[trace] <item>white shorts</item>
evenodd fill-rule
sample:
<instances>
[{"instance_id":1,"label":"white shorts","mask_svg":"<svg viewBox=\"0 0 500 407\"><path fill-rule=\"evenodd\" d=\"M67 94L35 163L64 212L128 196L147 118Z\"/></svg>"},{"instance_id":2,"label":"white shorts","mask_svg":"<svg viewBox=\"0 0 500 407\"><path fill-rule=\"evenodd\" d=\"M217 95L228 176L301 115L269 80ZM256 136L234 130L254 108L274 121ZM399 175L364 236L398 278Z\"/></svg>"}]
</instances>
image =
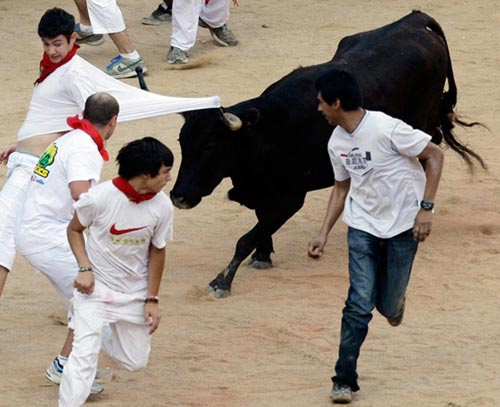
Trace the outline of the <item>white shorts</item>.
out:
<instances>
[{"instance_id":1,"label":"white shorts","mask_svg":"<svg viewBox=\"0 0 500 407\"><path fill-rule=\"evenodd\" d=\"M35 272L44 274L62 298L68 303L73 296L73 284L77 274L79 266L67 240L65 243L49 249L40 252L24 255L25 259L30 263Z\"/></svg>"},{"instance_id":2,"label":"white shorts","mask_svg":"<svg viewBox=\"0 0 500 407\"><path fill-rule=\"evenodd\" d=\"M105 34L123 32L126 28L125 23L120 9L116 0L87 0L87 8L93 32L96 34Z\"/></svg>"},{"instance_id":3,"label":"white shorts","mask_svg":"<svg viewBox=\"0 0 500 407\"><path fill-rule=\"evenodd\" d=\"M38 161L39 157L25 153L15 152L9 156L7 167L8 168L7 179L0 193L0 265L10 270L14 261L16 252L14 236L16 230L17 218L22 210L23 205L34 167Z\"/></svg>"},{"instance_id":4,"label":"white shorts","mask_svg":"<svg viewBox=\"0 0 500 407\"><path fill-rule=\"evenodd\" d=\"M74 321L75 327L73 347L64 371L59 391L59 407L66 407L81 406L89 396L92 383L95 377L101 344L108 354L123 367L131 371L143 369L147 364L151 348L151 337L149 333L150 327L145 323L144 316L145 305L144 300L145 294L140 296L121 293L113 290L96 280L93 293L89 295L82 294L74 290ZM103 332L104 324L109 324L109 330Z\"/></svg>"},{"instance_id":5,"label":"white shorts","mask_svg":"<svg viewBox=\"0 0 500 407\"><path fill-rule=\"evenodd\" d=\"M184 51L188 50L194 46L198 27L198 18L200 18L210 26L215 28L220 27L226 23L229 17L229 6L230 0L211 0L206 6L204 0L184 0L180 1L174 1L172 13L172 23L171 46L177 47Z\"/></svg>"},{"instance_id":6,"label":"white shorts","mask_svg":"<svg viewBox=\"0 0 500 407\"><path fill-rule=\"evenodd\" d=\"M68 328L74 329L74 325L72 312L70 302L73 296L73 284L77 274L79 266L70 247L67 241L65 243L47 250L23 256L31 265L36 273L42 273L47 277L54 288L58 293L66 302L68 321Z\"/></svg>"}]
</instances>

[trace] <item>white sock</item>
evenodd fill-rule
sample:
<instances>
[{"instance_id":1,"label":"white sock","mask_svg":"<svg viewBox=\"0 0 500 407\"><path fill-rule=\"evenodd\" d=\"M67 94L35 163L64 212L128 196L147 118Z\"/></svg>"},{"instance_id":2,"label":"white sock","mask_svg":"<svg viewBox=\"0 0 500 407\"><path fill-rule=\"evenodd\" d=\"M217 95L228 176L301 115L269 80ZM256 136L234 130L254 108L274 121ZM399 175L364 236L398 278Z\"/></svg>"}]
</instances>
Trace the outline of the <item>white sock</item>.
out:
<instances>
[{"instance_id":1,"label":"white sock","mask_svg":"<svg viewBox=\"0 0 500 407\"><path fill-rule=\"evenodd\" d=\"M161 5L162 8L166 10L168 10L168 6L164 0Z\"/></svg>"},{"instance_id":2,"label":"white sock","mask_svg":"<svg viewBox=\"0 0 500 407\"><path fill-rule=\"evenodd\" d=\"M63 367L65 366L68 360L68 358L64 356L60 355L57 356L57 357L59 364Z\"/></svg>"},{"instance_id":3,"label":"white sock","mask_svg":"<svg viewBox=\"0 0 500 407\"><path fill-rule=\"evenodd\" d=\"M139 53L135 50L131 53L126 54L122 53L120 55L124 58L130 60L136 60L140 58L140 57Z\"/></svg>"},{"instance_id":4,"label":"white sock","mask_svg":"<svg viewBox=\"0 0 500 407\"><path fill-rule=\"evenodd\" d=\"M88 26L81 23L80 22L79 28L80 26L80 31L88 34L92 34L93 33L92 26Z\"/></svg>"}]
</instances>

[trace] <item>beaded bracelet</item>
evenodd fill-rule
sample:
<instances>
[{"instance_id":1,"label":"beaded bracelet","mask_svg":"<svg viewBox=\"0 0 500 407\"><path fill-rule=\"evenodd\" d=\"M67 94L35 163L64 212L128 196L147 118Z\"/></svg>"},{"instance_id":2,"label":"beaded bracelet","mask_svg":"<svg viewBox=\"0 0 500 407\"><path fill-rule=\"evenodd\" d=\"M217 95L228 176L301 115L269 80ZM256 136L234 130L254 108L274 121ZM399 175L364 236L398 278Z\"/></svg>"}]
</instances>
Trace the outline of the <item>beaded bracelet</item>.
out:
<instances>
[{"instance_id":1,"label":"beaded bracelet","mask_svg":"<svg viewBox=\"0 0 500 407\"><path fill-rule=\"evenodd\" d=\"M158 296L150 296L152 297L148 297L145 299L145 303L153 303L157 304L159 303L159 299Z\"/></svg>"}]
</instances>

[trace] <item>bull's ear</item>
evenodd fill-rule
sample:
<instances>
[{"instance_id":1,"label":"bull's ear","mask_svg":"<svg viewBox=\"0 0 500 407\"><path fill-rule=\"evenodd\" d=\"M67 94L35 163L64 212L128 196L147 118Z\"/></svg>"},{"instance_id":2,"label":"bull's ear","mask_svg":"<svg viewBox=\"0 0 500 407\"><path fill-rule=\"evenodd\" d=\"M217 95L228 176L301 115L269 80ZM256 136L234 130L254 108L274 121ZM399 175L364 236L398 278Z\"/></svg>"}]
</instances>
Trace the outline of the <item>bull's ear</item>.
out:
<instances>
[{"instance_id":1,"label":"bull's ear","mask_svg":"<svg viewBox=\"0 0 500 407\"><path fill-rule=\"evenodd\" d=\"M245 126L250 127L256 125L260 118L260 111L256 108L251 108L247 110L244 113L239 116Z\"/></svg>"}]
</instances>

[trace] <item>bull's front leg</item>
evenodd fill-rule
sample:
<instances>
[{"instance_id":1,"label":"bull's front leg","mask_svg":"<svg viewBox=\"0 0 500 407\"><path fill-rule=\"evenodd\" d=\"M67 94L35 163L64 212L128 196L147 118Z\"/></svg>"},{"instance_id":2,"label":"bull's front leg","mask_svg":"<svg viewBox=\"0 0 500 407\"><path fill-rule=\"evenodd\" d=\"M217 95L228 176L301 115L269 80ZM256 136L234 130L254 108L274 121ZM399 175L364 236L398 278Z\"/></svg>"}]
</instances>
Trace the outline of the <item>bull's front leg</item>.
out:
<instances>
[{"instance_id":1,"label":"bull's front leg","mask_svg":"<svg viewBox=\"0 0 500 407\"><path fill-rule=\"evenodd\" d=\"M230 293L231 285L240 264L247 257L258 247L263 250L267 250L269 255L272 250L272 235L291 217L302 207L306 192L295 195L290 195L281 202L273 202L273 206L260 209L256 209L256 213L258 221L254 228L240 238L237 243L235 253L232 259L228 265L209 285L207 289L210 292L215 291L214 298L222 298L227 297Z\"/></svg>"},{"instance_id":2,"label":"bull's front leg","mask_svg":"<svg viewBox=\"0 0 500 407\"><path fill-rule=\"evenodd\" d=\"M214 298L224 298L230 295L232 282L239 267L242 261L251 254L256 247L259 233L259 223L253 229L239 239L237 243L235 253L232 259L226 268L222 272L218 274L216 278L210 282L206 290L206 293L214 292Z\"/></svg>"}]
</instances>

